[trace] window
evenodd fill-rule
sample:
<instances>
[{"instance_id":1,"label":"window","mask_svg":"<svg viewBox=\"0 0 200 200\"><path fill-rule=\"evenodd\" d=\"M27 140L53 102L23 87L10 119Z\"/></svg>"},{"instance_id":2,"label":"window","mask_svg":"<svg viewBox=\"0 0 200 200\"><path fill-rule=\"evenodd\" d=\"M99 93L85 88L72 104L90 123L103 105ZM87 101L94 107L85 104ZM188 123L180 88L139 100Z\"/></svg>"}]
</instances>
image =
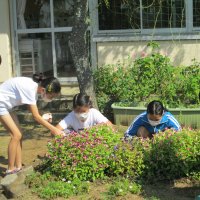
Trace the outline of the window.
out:
<instances>
[{"instance_id":1,"label":"window","mask_svg":"<svg viewBox=\"0 0 200 200\"><path fill-rule=\"evenodd\" d=\"M14 16L15 30L17 34L16 37L16 43L17 49L16 53L17 67L17 75L27 76L31 76L35 73L42 73L46 75L52 75L61 79L72 81L76 81L76 71L73 65L72 58L68 44L72 28L75 15L74 11L75 5L73 0L13 0L13 8L16 15Z\"/></svg>"},{"instance_id":2,"label":"window","mask_svg":"<svg viewBox=\"0 0 200 200\"><path fill-rule=\"evenodd\" d=\"M193 26L196 27L200 27L200 0L193 0Z\"/></svg>"},{"instance_id":3,"label":"window","mask_svg":"<svg viewBox=\"0 0 200 200\"><path fill-rule=\"evenodd\" d=\"M149 33L154 31L154 33L158 32L182 32L192 32L194 27L200 27L200 0L195 0L191 1L185 0L126 0L109 0L109 5L105 5L105 0L98 0L98 20L99 28L98 26L99 33L107 31L110 31L129 30L142 33Z\"/></svg>"},{"instance_id":4,"label":"window","mask_svg":"<svg viewBox=\"0 0 200 200\"><path fill-rule=\"evenodd\" d=\"M104 1L99 1L99 29L102 30L107 30L126 29L140 29L140 0L132 1L130 8L125 2L126 1L114 0L110 0L109 6L105 5Z\"/></svg>"},{"instance_id":5,"label":"window","mask_svg":"<svg viewBox=\"0 0 200 200\"><path fill-rule=\"evenodd\" d=\"M145 0L147 1L142 1L142 8L141 13L142 11L142 24L144 29L163 28L180 28L185 27L185 9L184 0Z\"/></svg>"}]
</instances>

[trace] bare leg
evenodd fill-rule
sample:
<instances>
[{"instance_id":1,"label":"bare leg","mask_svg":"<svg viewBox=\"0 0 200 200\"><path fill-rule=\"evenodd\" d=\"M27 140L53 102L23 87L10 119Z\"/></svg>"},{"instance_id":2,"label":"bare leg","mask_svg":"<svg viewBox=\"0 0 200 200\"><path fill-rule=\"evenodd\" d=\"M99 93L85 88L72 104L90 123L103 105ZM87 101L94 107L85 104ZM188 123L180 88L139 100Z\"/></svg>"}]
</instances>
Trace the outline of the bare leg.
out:
<instances>
[{"instance_id":1,"label":"bare leg","mask_svg":"<svg viewBox=\"0 0 200 200\"><path fill-rule=\"evenodd\" d=\"M149 138L147 137L151 138L152 137L150 133L149 132L145 127L141 126L138 130L137 133L137 135L138 137Z\"/></svg>"},{"instance_id":2,"label":"bare leg","mask_svg":"<svg viewBox=\"0 0 200 200\"><path fill-rule=\"evenodd\" d=\"M16 168L22 168L22 140L20 140L19 144L18 144L16 156L15 160L15 164Z\"/></svg>"},{"instance_id":3,"label":"bare leg","mask_svg":"<svg viewBox=\"0 0 200 200\"><path fill-rule=\"evenodd\" d=\"M9 114L5 114L7 115L0 116L0 120L5 128L9 131L11 135L11 139L10 142L8 146L8 170L13 170L15 169L15 165L17 152L18 144L19 146L22 135L18 127L14 121L11 115Z\"/></svg>"},{"instance_id":4,"label":"bare leg","mask_svg":"<svg viewBox=\"0 0 200 200\"><path fill-rule=\"evenodd\" d=\"M22 140L20 140L19 144L18 144L16 153L15 164L16 168L22 168ZM15 113L13 112L12 111L11 115L17 126L21 133L22 133L22 131L19 124L19 121Z\"/></svg>"}]
</instances>

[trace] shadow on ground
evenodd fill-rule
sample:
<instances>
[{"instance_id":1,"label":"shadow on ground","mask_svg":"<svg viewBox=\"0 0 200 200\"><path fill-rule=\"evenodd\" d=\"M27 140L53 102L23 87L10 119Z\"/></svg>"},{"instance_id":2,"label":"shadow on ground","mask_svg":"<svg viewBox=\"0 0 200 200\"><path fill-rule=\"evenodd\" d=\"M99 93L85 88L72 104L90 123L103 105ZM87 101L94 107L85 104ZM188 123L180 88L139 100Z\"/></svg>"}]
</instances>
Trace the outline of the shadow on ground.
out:
<instances>
[{"instance_id":1,"label":"shadow on ground","mask_svg":"<svg viewBox=\"0 0 200 200\"><path fill-rule=\"evenodd\" d=\"M144 196L148 199L152 199L150 198L154 197L161 200L194 200L196 196L200 194L200 188L197 184L196 186L192 184L190 185L187 181L187 179L183 180L178 180L178 184L173 183L175 182L167 183L160 183L159 181L159 184L148 185L144 186Z\"/></svg>"}]
</instances>

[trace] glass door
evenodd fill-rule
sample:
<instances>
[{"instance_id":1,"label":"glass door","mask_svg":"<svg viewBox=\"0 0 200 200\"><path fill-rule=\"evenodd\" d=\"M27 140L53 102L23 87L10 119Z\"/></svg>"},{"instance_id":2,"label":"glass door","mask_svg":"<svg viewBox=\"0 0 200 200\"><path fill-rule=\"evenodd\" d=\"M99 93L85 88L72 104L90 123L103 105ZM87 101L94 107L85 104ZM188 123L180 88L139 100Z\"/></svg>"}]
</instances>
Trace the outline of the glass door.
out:
<instances>
[{"instance_id":1,"label":"glass door","mask_svg":"<svg viewBox=\"0 0 200 200\"><path fill-rule=\"evenodd\" d=\"M64 81L77 81L76 76L76 72L70 51L69 45L69 41L73 23L74 17L74 6L73 0L12 0L12 4L14 21L15 41L16 67L18 76L27 76L31 77L35 73L42 73L46 75L52 75Z\"/></svg>"}]
</instances>

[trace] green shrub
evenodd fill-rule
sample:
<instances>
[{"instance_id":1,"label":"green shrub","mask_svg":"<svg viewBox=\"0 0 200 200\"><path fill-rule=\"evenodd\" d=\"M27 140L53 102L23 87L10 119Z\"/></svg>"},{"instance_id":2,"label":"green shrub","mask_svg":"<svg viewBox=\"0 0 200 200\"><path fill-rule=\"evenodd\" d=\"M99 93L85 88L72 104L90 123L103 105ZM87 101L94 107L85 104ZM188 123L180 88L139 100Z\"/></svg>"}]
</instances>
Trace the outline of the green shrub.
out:
<instances>
[{"instance_id":1,"label":"green shrub","mask_svg":"<svg viewBox=\"0 0 200 200\"><path fill-rule=\"evenodd\" d=\"M108 170L108 174L112 175L113 176L123 176L128 177L134 179L138 178L142 175L145 165L144 167L143 156L143 145L141 142L140 138L135 137L134 140L134 148L133 145L129 143L124 141L120 141L115 147L110 159L110 162Z\"/></svg>"},{"instance_id":2,"label":"green shrub","mask_svg":"<svg viewBox=\"0 0 200 200\"><path fill-rule=\"evenodd\" d=\"M162 55L156 51L154 49L151 54L135 59L129 58L123 62L119 62L116 64L111 65L111 64L100 67L94 72L94 78L98 104L101 110L104 111L104 107L108 110L108 102L127 102L136 104L141 101L148 102L155 99L161 99L165 106L170 107L184 106L185 107L197 107L200 102L200 64L194 60L191 66L181 66L176 67L171 64L169 57ZM153 42L149 47L157 48Z\"/></svg>"},{"instance_id":3,"label":"green shrub","mask_svg":"<svg viewBox=\"0 0 200 200\"><path fill-rule=\"evenodd\" d=\"M121 100L131 99L134 95L134 88L136 88L136 83L134 78L132 77L136 74L135 73L132 63L128 61L129 62L123 63L119 63L115 65L108 65L101 67L96 71L94 72L94 76L96 88L97 95L102 93L107 95L112 99L116 101Z\"/></svg>"},{"instance_id":4,"label":"green shrub","mask_svg":"<svg viewBox=\"0 0 200 200\"><path fill-rule=\"evenodd\" d=\"M143 177L144 175L145 179L151 181L167 179L173 179L177 178L184 177L193 172L197 172L199 170L200 162L200 130L191 130L185 129L179 132L175 132L171 130L167 130L163 133L156 134L153 140L149 142L149 146L144 152L144 163L145 167Z\"/></svg>"},{"instance_id":5,"label":"green shrub","mask_svg":"<svg viewBox=\"0 0 200 200\"><path fill-rule=\"evenodd\" d=\"M133 69L135 70L135 74L136 80L137 85L135 93L135 97L127 100L132 101L136 99L139 101L148 101L151 97L152 95L155 96L161 97L163 102L168 103L173 100L176 95L175 80L176 80L175 75L176 71L175 69L170 62L169 58L158 53L155 53L148 56L141 58L139 58L134 61L134 65Z\"/></svg>"},{"instance_id":6,"label":"green shrub","mask_svg":"<svg viewBox=\"0 0 200 200\"><path fill-rule=\"evenodd\" d=\"M89 129L91 130L82 131L81 134L77 133L70 134L66 137L58 137L54 139L48 143L48 152L47 154L46 165L51 172L58 177L64 178L68 180L73 180L74 178L78 178L81 180L93 180L106 177L105 171L109 166L108 161L115 143L119 140L119 134L114 133L110 127L104 126L97 126L99 127Z\"/></svg>"},{"instance_id":7,"label":"green shrub","mask_svg":"<svg viewBox=\"0 0 200 200\"><path fill-rule=\"evenodd\" d=\"M194 60L193 61L192 65L189 66L184 68L182 72L182 75L185 77L184 80L183 88L182 93L183 94L182 101L187 103L188 104L195 105L200 103L200 63L199 63Z\"/></svg>"},{"instance_id":8,"label":"green shrub","mask_svg":"<svg viewBox=\"0 0 200 200\"><path fill-rule=\"evenodd\" d=\"M189 174L187 175L194 180L199 181L199 186L200 184L200 172L198 171L196 172L192 172Z\"/></svg>"},{"instance_id":9,"label":"green shrub","mask_svg":"<svg viewBox=\"0 0 200 200\"><path fill-rule=\"evenodd\" d=\"M122 142L124 141L119 142L116 146L111 157L110 162L109 174L116 176L120 176L129 177L133 179L142 179L146 181L169 180L187 176L192 173L192 174L196 174L198 172L200 164L200 130L194 130L184 129L178 133L170 129L155 135L153 139L144 139L135 137L130 141Z\"/></svg>"}]
</instances>

